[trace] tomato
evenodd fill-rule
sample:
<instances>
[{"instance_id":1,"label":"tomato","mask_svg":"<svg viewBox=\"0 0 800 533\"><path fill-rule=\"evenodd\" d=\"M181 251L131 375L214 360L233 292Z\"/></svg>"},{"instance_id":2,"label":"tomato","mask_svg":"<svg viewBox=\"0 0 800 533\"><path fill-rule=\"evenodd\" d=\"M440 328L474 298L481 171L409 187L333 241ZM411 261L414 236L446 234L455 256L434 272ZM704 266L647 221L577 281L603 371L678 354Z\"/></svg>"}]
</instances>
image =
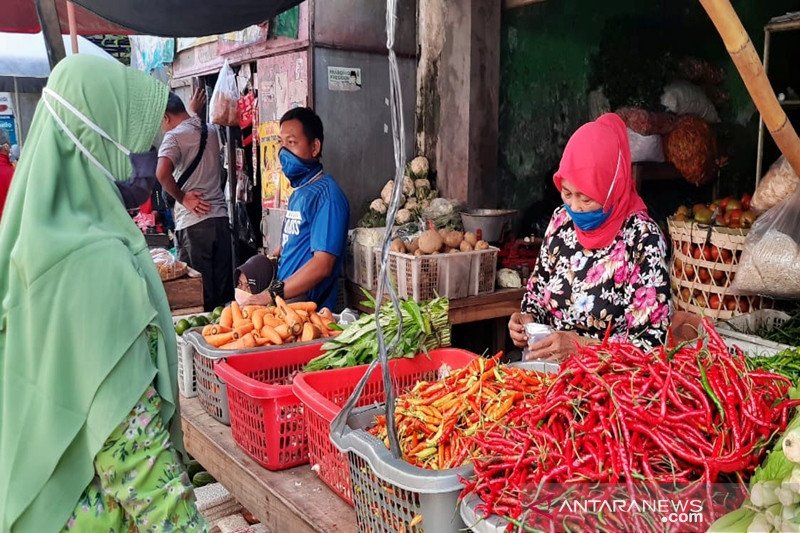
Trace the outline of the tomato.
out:
<instances>
[{"instance_id":1,"label":"tomato","mask_svg":"<svg viewBox=\"0 0 800 533\"><path fill-rule=\"evenodd\" d=\"M718 286L724 279L725 277L725 271L715 269L713 270L712 271L712 277Z\"/></svg>"},{"instance_id":2,"label":"tomato","mask_svg":"<svg viewBox=\"0 0 800 533\"><path fill-rule=\"evenodd\" d=\"M713 309L721 309L722 307L722 302L720 296L716 294L712 294L709 298L708 300L709 306Z\"/></svg>"},{"instance_id":3,"label":"tomato","mask_svg":"<svg viewBox=\"0 0 800 533\"><path fill-rule=\"evenodd\" d=\"M692 281L694 280L695 276L695 270L692 264L685 264L684 267L684 273L685 279Z\"/></svg>"},{"instance_id":4,"label":"tomato","mask_svg":"<svg viewBox=\"0 0 800 533\"><path fill-rule=\"evenodd\" d=\"M748 300L746 298L742 298L739 302L738 307L739 312L744 313L748 313L750 308Z\"/></svg>"},{"instance_id":5,"label":"tomato","mask_svg":"<svg viewBox=\"0 0 800 533\"><path fill-rule=\"evenodd\" d=\"M729 296L725 297L724 302L725 308L729 311L735 311L737 306L736 299L732 296Z\"/></svg>"},{"instance_id":6,"label":"tomato","mask_svg":"<svg viewBox=\"0 0 800 533\"><path fill-rule=\"evenodd\" d=\"M698 269L698 276L701 282L703 283L707 283L710 281L711 277L708 269L703 267L702 267Z\"/></svg>"},{"instance_id":7,"label":"tomato","mask_svg":"<svg viewBox=\"0 0 800 533\"><path fill-rule=\"evenodd\" d=\"M750 208L751 203L752 199L751 195L747 194L746 194L742 196L741 201L742 209L746 211L748 211Z\"/></svg>"}]
</instances>

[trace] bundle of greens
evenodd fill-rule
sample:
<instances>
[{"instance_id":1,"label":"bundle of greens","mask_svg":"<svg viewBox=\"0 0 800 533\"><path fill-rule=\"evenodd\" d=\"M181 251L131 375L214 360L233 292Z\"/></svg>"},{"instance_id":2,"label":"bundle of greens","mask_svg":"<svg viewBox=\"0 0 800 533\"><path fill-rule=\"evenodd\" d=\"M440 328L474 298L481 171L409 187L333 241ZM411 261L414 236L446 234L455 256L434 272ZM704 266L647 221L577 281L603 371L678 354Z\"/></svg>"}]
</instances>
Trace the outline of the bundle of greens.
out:
<instances>
[{"instance_id":1,"label":"bundle of greens","mask_svg":"<svg viewBox=\"0 0 800 533\"><path fill-rule=\"evenodd\" d=\"M398 332L400 319L390 301L381 307L379 317L387 348L397 340L397 346L387 355L391 358L413 357L419 353L450 344L449 303L447 298L437 298L420 305L412 300L400 300L402 323L402 331L398 340ZM323 354L312 360L303 368L306 372L368 364L378 357L377 327L374 314L366 314L345 328L340 335L322 346ZM364 303L374 309L376 300L366 293L368 301Z\"/></svg>"},{"instance_id":2,"label":"bundle of greens","mask_svg":"<svg viewBox=\"0 0 800 533\"><path fill-rule=\"evenodd\" d=\"M779 325L773 325L761 329L754 334L760 337L778 343L794 346L800 344L800 307L797 307L792 310L786 311L790 318L785 322Z\"/></svg>"}]
</instances>

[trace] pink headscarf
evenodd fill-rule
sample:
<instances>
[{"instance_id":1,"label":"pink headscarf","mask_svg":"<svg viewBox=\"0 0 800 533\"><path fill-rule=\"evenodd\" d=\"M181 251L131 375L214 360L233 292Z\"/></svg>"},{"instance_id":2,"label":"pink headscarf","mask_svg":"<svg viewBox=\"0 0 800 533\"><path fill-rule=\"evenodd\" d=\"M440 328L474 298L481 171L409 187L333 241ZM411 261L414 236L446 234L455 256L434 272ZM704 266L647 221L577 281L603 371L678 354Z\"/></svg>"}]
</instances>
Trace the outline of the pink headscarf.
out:
<instances>
[{"instance_id":1,"label":"pink headscarf","mask_svg":"<svg viewBox=\"0 0 800 533\"><path fill-rule=\"evenodd\" d=\"M583 231L576 227L578 240L585 249L599 249L610 245L631 213L647 211L646 206L638 194L632 176L631 158L626 125L618 115L608 112L597 119L582 126L573 134L567 144L558 169L553 178L555 185L560 192L562 188L562 180L566 179L579 191L590 198L602 204L605 210L612 209L611 216L599 227L590 231Z\"/></svg>"}]
</instances>

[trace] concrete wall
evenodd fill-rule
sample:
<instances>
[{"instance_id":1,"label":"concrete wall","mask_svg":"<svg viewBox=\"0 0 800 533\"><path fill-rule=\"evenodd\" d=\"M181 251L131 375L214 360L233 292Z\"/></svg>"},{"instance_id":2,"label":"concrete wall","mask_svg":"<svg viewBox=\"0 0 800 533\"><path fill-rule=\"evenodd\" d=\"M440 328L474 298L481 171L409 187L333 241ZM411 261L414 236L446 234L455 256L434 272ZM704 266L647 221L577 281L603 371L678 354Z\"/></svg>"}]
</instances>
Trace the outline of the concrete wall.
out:
<instances>
[{"instance_id":1,"label":"concrete wall","mask_svg":"<svg viewBox=\"0 0 800 533\"><path fill-rule=\"evenodd\" d=\"M549 0L526 7L504 11L502 23L500 98L499 188L502 192L499 199L501 205L529 211L543 198L566 142L573 131L588 119L587 93L591 88L588 81L590 56L596 51L605 24L616 17L628 15L644 15L671 18L682 23L685 30L675 35L676 43L697 42L699 56L725 66L727 71L725 87L731 94L730 106L723 114L730 120L739 119L745 126L738 136L745 135L743 143L750 143L754 170L757 121L751 101L717 34L697 0L664 0L649 2L626 0L599 2L591 0L572 0L568 2ZM763 42L763 25L771 17L800 8L799 1L777 0L766 2L735 0L733 3L759 52ZM788 58L784 50L784 62Z\"/></svg>"}]
</instances>

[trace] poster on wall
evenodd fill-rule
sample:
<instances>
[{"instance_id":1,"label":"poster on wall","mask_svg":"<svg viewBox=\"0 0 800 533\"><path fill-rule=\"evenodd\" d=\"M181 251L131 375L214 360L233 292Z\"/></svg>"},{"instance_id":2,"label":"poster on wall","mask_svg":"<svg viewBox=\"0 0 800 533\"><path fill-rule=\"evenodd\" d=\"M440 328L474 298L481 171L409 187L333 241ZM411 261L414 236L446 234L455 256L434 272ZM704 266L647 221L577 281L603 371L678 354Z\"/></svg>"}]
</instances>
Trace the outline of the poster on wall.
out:
<instances>
[{"instance_id":1,"label":"poster on wall","mask_svg":"<svg viewBox=\"0 0 800 533\"><path fill-rule=\"evenodd\" d=\"M328 74L328 90L333 91L351 92L361 90L362 86L361 75L361 69L356 67L344 67L328 66L327 70Z\"/></svg>"},{"instance_id":2,"label":"poster on wall","mask_svg":"<svg viewBox=\"0 0 800 533\"><path fill-rule=\"evenodd\" d=\"M0 128L6 131L10 139L11 145L18 144L17 139L16 127L11 94L7 92L0 92Z\"/></svg>"},{"instance_id":3,"label":"poster on wall","mask_svg":"<svg viewBox=\"0 0 800 533\"><path fill-rule=\"evenodd\" d=\"M279 121L281 116L290 109L307 105L308 96L307 59L306 51L258 60L258 100L260 124L258 128L262 169L262 207L267 208L280 208L286 206L292 190L288 180L282 173L278 156L280 148L280 130Z\"/></svg>"}]
</instances>

